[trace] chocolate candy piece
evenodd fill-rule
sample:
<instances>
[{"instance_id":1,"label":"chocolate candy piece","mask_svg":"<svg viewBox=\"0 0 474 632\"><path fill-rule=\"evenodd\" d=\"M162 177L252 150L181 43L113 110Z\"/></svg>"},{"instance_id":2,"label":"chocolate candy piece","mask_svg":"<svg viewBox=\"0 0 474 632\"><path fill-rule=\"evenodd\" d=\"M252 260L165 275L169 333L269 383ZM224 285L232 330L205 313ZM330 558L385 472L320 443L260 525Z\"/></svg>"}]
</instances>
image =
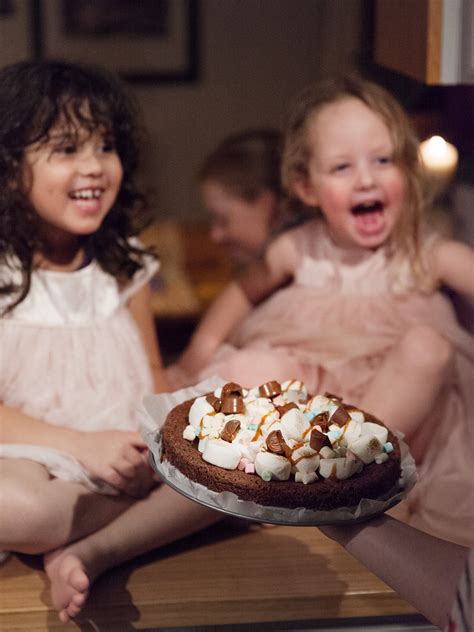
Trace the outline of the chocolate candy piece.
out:
<instances>
[{"instance_id":1,"label":"chocolate candy piece","mask_svg":"<svg viewBox=\"0 0 474 632\"><path fill-rule=\"evenodd\" d=\"M342 401L342 397L338 396L327 391L324 394L324 396L330 399L343 402Z\"/></svg>"},{"instance_id":2,"label":"chocolate candy piece","mask_svg":"<svg viewBox=\"0 0 474 632\"><path fill-rule=\"evenodd\" d=\"M227 395L222 397L221 407L220 412L227 414L235 414L244 413L245 409L243 399L241 396L233 395Z\"/></svg>"},{"instance_id":3,"label":"chocolate candy piece","mask_svg":"<svg viewBox=\"0 0 474 632\"><path fill-rule=\"evenodd\" d=\"M261 397L265 397L270 398L274 397L278 395L282 392L280 383L276 381L270 381L260 386L258 390Z\"/></svg>"},{"instance_id":4,"label":"chocolate candy piece","mask_svg":"<svg viewBox=\"0 0 474 632\"><path fill-rule=\"evenodd\" d=\"M330 423L329 422L329 415L327 411L325 411L315 416L310 422L312 426L319 425L323 431L327 431L329 428Z\"/></svg>"},{"instance_id":5,"label":"chocolate candy piece","mask_svg":"<svg viewBox=\"0 0 474 632\"><path fill-rule=\"evenodd\" d=\"M216 397L214 394L211 393L206 396L206 400L213 408L215 412L219 412L221 409L221 399Z\"/></svg>"},{"instance_id":6,"label":"chocolate candy piece","mask_svg":"<svg viewBox=\"0 0 474 632\"><path fill-rule=\"evenodd\" d=\"M313 428L310 435L310 439L309 443L310 447L318 452L325 446L331 447L330 441L328 437L317 429L318 428Z\"/></svg>"},{"instance_id":7,"label":"chocolate candy piece","mask_svg":"<svg viewBox=\"0 0 474 632\"><path fill-rule=\"evenodd\" d=\"M281 418L284 414L290 410L294 408L298 408L298 407L295 402L291 402L281 406L277 406L275 407L278 412L279 412Z\"/></svg>"},{"instance_id":8,"label":"chocolate candy piece","mask_svg":"<svg viewBox=\"0 0 474 632\"><path fill-rule=\"evenodd\" d=\"M238 384L233 382L230 382L223 385L221 392L221 398L232 395L242 397L243 395L243 391L242 387Z\"/></svg>"},{"instance_id":9,"label":"chocolate candy piece","mask_svg":"<svg viewBox=\"0 0 474 632\"><path fill-rule=\"evenodd\" d=\"M280 430L276 430L269 433L266 439L266 444L268 451L278 455L285 455L288 459L291 455L291 450L286 443Z\"/></svg>"},{"instance_id":10,"label":"chocolate candy piece","mask_svg":"<svg viewBox=\"0 0 474 632\"><path fill-rule=\"evenodd\" d=\"M228 442L232 442L239 430L241 425L239 420L235 419L230 419L225 425L220 435L221 439Z\"/></svg>"},{"instance_id":11,"label":"chocolate candy piece","mask_svg":"<svg viewBox=\"0 0 474 632\"><path fill-rule=\"evenodd\" d=\"M345 407L339 406L330 417L330 422L335 424L339 426L344 426L351 418L347 411L346 412Z\"/></svg>"}]
</instances>

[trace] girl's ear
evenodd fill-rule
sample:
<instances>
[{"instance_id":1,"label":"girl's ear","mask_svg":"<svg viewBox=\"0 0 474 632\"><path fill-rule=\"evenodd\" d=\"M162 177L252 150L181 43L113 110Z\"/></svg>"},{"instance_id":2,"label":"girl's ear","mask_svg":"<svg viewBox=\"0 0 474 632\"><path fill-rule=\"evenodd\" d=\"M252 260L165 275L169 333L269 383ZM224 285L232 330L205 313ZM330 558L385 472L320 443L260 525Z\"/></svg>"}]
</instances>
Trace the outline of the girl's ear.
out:
<instances>
[{"instance_id":1,"label":"girl's ear","mask_svg":"<svg viewBox=\"0 0 474 632\"><path fill-rule=\"evenodd\" d=\"M299 175L293 180L292 187L293 192L306 206L313 207L317 207L319 203L315 190L308 177L304 175Z\"/></svg>"}]
</instances>

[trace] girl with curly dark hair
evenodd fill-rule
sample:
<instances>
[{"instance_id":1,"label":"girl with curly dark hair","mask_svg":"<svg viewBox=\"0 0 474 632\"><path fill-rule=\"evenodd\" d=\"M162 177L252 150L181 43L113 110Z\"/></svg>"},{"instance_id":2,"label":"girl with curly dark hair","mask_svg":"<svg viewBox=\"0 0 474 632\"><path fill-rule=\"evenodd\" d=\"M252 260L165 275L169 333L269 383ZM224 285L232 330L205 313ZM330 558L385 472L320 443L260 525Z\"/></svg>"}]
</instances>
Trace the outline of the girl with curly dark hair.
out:
<instances>
[{"instance_id":1,"label":"girl with curly dark hair","mask_svg":"<svg viewBox=\"0 0 474 632\"><path fill-rule=\"evenodd\" d=\"M139 434L136 407L145 394L167 389L150 308L148 281L158 268L155 258L135 237L143 222L143 198L133 181L138 159L134 108L117 78L101 69L60 62L22 62L0 69L0 405L2 488L2 519L0 527L0 550L43 554L54 603L63 622L76 615L85 603L91 581L107 568L193 531L216 520L216 514L178 496L168 486L157 486L149 468L145 445Z\"/></svg>"}]
</instances>

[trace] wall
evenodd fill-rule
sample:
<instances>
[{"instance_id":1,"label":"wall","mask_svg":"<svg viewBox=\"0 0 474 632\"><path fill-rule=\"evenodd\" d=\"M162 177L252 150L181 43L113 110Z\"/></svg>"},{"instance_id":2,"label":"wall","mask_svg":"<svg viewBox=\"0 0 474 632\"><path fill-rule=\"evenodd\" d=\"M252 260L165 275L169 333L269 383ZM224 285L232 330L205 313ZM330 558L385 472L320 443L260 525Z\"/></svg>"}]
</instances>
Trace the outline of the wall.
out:
<instances>
[{"instance_id":1,"label":"wall","mask_svg":"<svg viewBox=\"0 0 474 632\"><path fill-rule=\"evenodd\" d=\"M154 204L158 215L198 219L202 217L195 184L195 173L203 157L225 135L245 127L282 125L291 97L307 84L321 75L349 68L358 56L362 0L200 0L200 76L196 83L176 85L131 85L142 109L148 134L144 152L144 181L156 191ZM19 44L18 25L12 28L13 20L0 19L0 65L28 55L28 43ZM29 0L16 0L16 6L26 7ZM27 16L17 15L16 24L21 17L27 30Z\"/></svg>"}]
</instances>

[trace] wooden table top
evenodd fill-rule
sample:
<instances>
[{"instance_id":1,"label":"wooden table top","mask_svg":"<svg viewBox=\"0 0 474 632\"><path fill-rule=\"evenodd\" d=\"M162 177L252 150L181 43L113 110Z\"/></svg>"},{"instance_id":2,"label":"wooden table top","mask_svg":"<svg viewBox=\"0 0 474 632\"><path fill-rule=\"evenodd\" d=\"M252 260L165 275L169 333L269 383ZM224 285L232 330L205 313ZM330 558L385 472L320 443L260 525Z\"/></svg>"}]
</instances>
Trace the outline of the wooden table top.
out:
<instances>
[{"instance_id":1,"label":"wooden table top","mask_svg":"<svg viewBox=\"0 0 474 632\"><path fill-rule=\"evenodd\" d=\"M77 623L60 624L49 602L46 578L36 558L11 556L0 568L0 630L9 631L102 630L108 632L161 627L239 625L262 622L307 621L369 617L376 619L416 614L416 610L335 543L325 537L318 529L310 527L295 528L282 526L266 528L255 526L245 532L218 525L205 531L113 570L100 578L93 587L86 609Z\"/></svg>"}]
</instances>

